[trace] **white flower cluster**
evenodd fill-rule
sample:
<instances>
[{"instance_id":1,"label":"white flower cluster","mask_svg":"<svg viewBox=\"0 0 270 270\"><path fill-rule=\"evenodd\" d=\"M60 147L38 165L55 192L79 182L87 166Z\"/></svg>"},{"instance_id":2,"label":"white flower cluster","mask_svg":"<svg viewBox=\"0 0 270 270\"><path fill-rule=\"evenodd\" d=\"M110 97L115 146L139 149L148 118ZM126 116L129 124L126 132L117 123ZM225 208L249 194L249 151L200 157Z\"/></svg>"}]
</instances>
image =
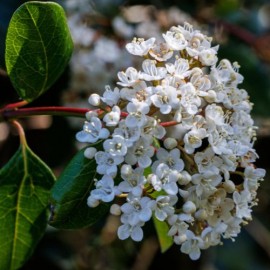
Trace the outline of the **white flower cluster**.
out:
<instances>
[{"instance_id":1,"label":"white flower cluster","mask_svg":"<svg viewBox=\"0 0 270 270\"><path fill-rule=\"evenodd\" d=\"M257 204L256 194L259 182L265 176L265 171L254 166L257 155L253 147L256 136L250 112L252 108L247 92L237 87L244 79L238 72L239 66L224 59L219 62L217 56L218 46L212 47L210 38L187 23L182 26L173 27L163 35L164 43L157 43L154 37L147 40L135 39L125 46L129 53L143 57L142 71L129 66L125 72L118 72L119 88L111 89L108 85L103 95L92 94L89 99L90 104L99 109L87 113L83 130L77 133L77 141L93 144L102 140L102 151L96 149L93 145L85 150L85 157L95 159L100 179L96 179L96 184L88 199L88 205L93 208L101 202L111 202L117 197L119 202L124 199L120 204L112 204L111 213L121 216L122 225L118 229L119 239L131 238L137 242L143 239L143 225L153 217L168 224L168 235L172 237L175 243L181 246L181 251L189 255L194 260L200 258L201 250L221 243L222 238L235 238L240 231L241 226L251 220L252 207Z\"/></svg>"}]
</instances>

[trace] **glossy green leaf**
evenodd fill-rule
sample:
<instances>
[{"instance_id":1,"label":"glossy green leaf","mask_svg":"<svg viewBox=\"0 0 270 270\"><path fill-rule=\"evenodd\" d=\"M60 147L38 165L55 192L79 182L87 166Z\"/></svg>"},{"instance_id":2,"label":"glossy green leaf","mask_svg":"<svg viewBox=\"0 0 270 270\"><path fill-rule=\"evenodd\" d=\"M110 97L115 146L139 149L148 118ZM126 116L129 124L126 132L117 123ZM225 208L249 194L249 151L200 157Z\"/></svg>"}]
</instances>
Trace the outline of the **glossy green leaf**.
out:
<instances>
[{"instance_id":1,"label":"glossy green leaf","mask_svg":"<svg viewBox=\"0 0 270 270\"><path fill-rule=\"evenodd\" d=\"M35 99L51 87L63 72L70 58L73 49L73 45L70 33L67 25L65 13L60 5L52 2L27 2L19 7L14 13L9 24L6 40L5 60L8 74L14 87L21 98L30 102Z\"/></svg>"},{"instance_id":2,"label":"glossy green leaf","mask_svg":"<svg viewBox=\"0 0 270 270\"><path fill-rule=\"evenodd\" d=\"M7 270L19 269L31 255L40 239L43 235L47 226L48 220L48 201L51 188L54 182L54 176L48 167L31 151L27 145L21 145L13 157L0 171L0 252L0 269Z\"/></svg>"},{"instance_id":3,"label":"glossy green leaf","mask_svg":"<svg viewBox=\"0 0 270 270\"><path fill-rule=\"evenodd\" d=\"M167 223L163 221L163 222L158 220L156 217L153 217L153 219L155 227L160 245L161 251L163 253L167 251L173 244L173 238L170 236L168 236L169 227Z\"/></svg>"},{"instance_id":4,"label":"glossy green leaf","mask_svg":"<svg viewBox=\"0 0 270 270\"><path fill-rule=\"evenodd\" d=\"M84 156L84 150L77 153L63 172L55 184L52 190L51 197L52 207L53 211L50 223L53 227L64 229L74 229L86 227L91 225L98 221L103 215L109 211L110 204L101 204L94 208L87 207L87 198L89 197L90 191L94 186L94 179L97 177L96 172L96 164L95 159L88 160Z\"/></svg>"}]
</instances>

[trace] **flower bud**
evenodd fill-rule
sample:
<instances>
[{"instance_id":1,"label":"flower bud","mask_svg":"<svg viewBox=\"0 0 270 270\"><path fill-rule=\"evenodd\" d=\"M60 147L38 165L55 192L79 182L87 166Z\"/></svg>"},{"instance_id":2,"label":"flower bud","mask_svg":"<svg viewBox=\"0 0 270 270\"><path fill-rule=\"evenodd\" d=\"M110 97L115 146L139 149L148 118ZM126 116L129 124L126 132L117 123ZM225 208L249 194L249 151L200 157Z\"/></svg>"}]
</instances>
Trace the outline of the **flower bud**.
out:
<instances>
[{"instance_id":1,"label":"flower bud","mask_svg":"<svg viewBox=\"0 0 270 270\"><path fill-rule=\"evenodd\" d=\"M184 203L183 207L183 211L188 214L191 214L195 212L196 210L196 206L192 201L188 201Z\"/></svg>"},{"instance_id":2,"label":"flower bud","mask_svg":"<svg viewBox=\"0 0 270 270\"><path fill-rule=\"evenodd\" d=\"M98 106L100 105L100 101L101 101L100 95L99 95L95 93L91 94L88 100L88 101L90 104L90 105L94 106Z\"/></svg>"},{"instance_id":3,"label":"flower bud","mask_svg":"<svg viewBox=\"0 0 270 270\"><path fill-rule=\"evenodd\" d=\"M166 138L164 141L164 146L165 148L170 150L176 147L177 145L177 140L173 138Z\"/></svg>"},{"instance_id":4,"label":"flower bud","mask_svg":"<svg viewBox=\"0 0 270 270\"><path fill-rule=\"evenodd\" d=\"M100 201L92 198L90 195L87 200L87 204L88 206L93 208L98 206L100 203Z\"/></svg>"},{"instance_id":5,"label":"flower bud","mask_svg":"<svg viewBox=\"0 0 270 270\"><path fill-rule=\"evenodd\" d=\"M223 183L223 188L227 191L225 192L232 193L235 191L235 184L232 182L234 181L228 180Z\"/></svg>"},{"instance_id":6,"label":"flower bud","mask_svg":"<svg viewBox=\"0 0 270 270\"><path fill-rule=\"evenodd\" d=\"M92 159L95 155L97 151L96 148L92 147L88 147L90 148L86 148L86 150L84 152L84 156L89 159Z\"/></svg>"},{"instance_id":7,"label":"flower bud","mask_svg":"<svg viewBox=\"0 0 270 270\"><path fill-rule=\"evenodd\" d=\"M190 174L186 171L181 171L183 172L179 173L178 182L180 185L187 185L191 180L192 179Z\"/></svg>"},{"instance_id":8,"label":"flower bud","mask_svg":"<svg viewBox=\"0 0 270 270\"><path fill-rule=\"evenodd\" d=\"M121 175L122 175L126 176L131 175L132 171L132 167L130 165L126 164L124 164L121 168Z\"/></svg>"},{"instance_id":9,"label":"flower bud","mask_svg":"<svg viewBox=\"0 0 270 270\"><path fill-rule=\"evenodd\" d=\"M112 215L116 215L117 216L121 215L121 210L120 206L116 204L112 204L110 208L110 212Z\"/></svg>"},{"instance_id":10,"label":"flower bud","mask_svg":"<svg viewBox=\"0 0 270 270\"><path fill-rule=\"evenodd\" d=\"M207 213L205 209L202 209L198 210L195 214L195 218L199 220L205 220L207 217Z\"/></svg>"}]
</instances>

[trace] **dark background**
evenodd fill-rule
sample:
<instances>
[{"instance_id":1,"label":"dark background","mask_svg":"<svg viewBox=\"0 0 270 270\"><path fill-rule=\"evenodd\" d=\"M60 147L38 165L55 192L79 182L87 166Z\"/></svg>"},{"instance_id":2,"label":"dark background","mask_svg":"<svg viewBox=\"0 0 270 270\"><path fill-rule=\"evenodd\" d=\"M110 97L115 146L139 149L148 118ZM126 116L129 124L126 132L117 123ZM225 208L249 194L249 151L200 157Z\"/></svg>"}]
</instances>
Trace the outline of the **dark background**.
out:
<instances>
[{"instance_id":1,"label":"dark background","mask_svg":"<svg viewBox=\"0 0 270 270\"><path fill-rule=\"evenodd\" d=\"M190 16L211 33L220 45L219 58L227 58L232 61L238 61L241 66L240 72L245 78L242 87L247 90L254 104L253 117L258 128L258 139L254 147L260 157L255 165L267 169L267 175L258 192L259 204L253 211L254 220L244 227L235 242L228 240L224 241L224 245L204 251L199 261L193 262L185 255L181 253L178 246L174 246L161 255L152 224L148 224L145 229L146 240L141 243L135 243L129 240L123 241L118 241L115 232L118 220L110 216L106 217L93 227L75 231L62 231L49 227L44 237L41 241L32 257L22 269L29 270L39 269L62 270L85 269L106 270L113 269L163 269L170 266L171 269L228 270L265 270L270 269L270 216L269 212L270 196L269 171L270 163L270 19L263 20L264 16L270 18L270 6L269 1L251 0L179 1L128 1L114 0L90 1L86 0L82 3L95 12L87 15L88 26L101 34L113 39L121 44L127 41L124 38L116 35L111 25L113 18L121 13L121 8L136 5L153 5L151 16L153 21L160 23L160 10L165 12L173 6L178 8ZM54 171L57 176L76 152L78 148L75 142L75 134L80 128L73 125L75 120L57 117L48 117L37 120L31 119L22 120L30 148L46 162ZM17 101L18 97L5 73L4 55L5 35L11 15L14 11L23 1L6 0L0 0L0 106ZM81 90L75 92L69 87L72 79L72 70L69 66L61 77L49 91L30 105L33 106L52 106L62 105L68 92L69 100L73 98L74 107L80 99L87 99L88 93ZM16 150L18 146L18 139L13 129L4 123L0 124L0 166L4 165ZM73 8L67 11L67 15L83 12L79 9ZM130 25L135 26L132 21Z\"/></svg>"}]
</instances>

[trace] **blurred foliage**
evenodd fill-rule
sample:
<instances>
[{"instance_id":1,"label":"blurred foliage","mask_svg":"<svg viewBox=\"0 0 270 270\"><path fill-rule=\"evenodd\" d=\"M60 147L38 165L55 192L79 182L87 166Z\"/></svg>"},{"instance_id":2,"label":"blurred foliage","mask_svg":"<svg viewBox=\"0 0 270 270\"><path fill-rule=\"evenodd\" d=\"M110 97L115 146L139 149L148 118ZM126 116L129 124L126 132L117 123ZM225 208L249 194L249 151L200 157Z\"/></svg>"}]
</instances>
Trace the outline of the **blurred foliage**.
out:
<instances>
[{"instance_id":1,"label":"blurred foliage","mask_svg":"<svg viewBox=\"0 0 270 270\"><path fill-rule=\"evenodd\" d=\"M33 256L22 270L48 269L53 270L99 270L125 269L140 270L153 269L158 270L173 265L173 269L208 270L212 269L223 270L265 270L270 269L270 186L269 182L270 160L270 57L269 39L270 27L266 22L262 14L267 11L268 0L183 0L179 1L175 0L162 1L158 0L83 0L90 6L107 18L112 18L119 12L119 8L131 5L153 5L160 9L164 9L175 6L188 13L210 31L220 45L219 58L227 58L232 61L237 61L241 65L240 72L245 78L243 86L248 92L254 105L253 113L260 128L264 127L265 133L259 135L255 147L259 156L258 166L267 169L268 173L258 192L259 205L254 208L255 219L245 228L235 242L226 239L223 246L212 248L204 252L202 258L196 262L190 261L188 257L179 252L179 247L173 246L165 253L161 254L153 231L153 224L149 224L146 228L147 239L142 243L135 243L129 240L123 241L117 240L115 233L118 224L116 219L109 216L100 221L92 227L76 231L55 230L49 227L46 235L39 244ZM65 119L54 117L50 127L44 130L28 129L27 134L29 145L48 165L52 166L57 174L61 173L62 168L76 152L74 135L76 131L69 124ZM24 1L12 0L0 0L0 67L4 67L4 41L9 20L14 10ZM61 96L70 77L67 70L53 87L56 91L50 91L35 101L32 105L59 105ZM11 133L6 142L0 142L0 165L4 164L16 149L18 138ZM11 94L12 87L7 77L0 73L0 104L16 100L16 94ZM12 149L7 147L8 142L13 142ZM266 18L270 16L266 13ZM24 124L28 124L27 119Z\"/></svg>"}]
</instances>

